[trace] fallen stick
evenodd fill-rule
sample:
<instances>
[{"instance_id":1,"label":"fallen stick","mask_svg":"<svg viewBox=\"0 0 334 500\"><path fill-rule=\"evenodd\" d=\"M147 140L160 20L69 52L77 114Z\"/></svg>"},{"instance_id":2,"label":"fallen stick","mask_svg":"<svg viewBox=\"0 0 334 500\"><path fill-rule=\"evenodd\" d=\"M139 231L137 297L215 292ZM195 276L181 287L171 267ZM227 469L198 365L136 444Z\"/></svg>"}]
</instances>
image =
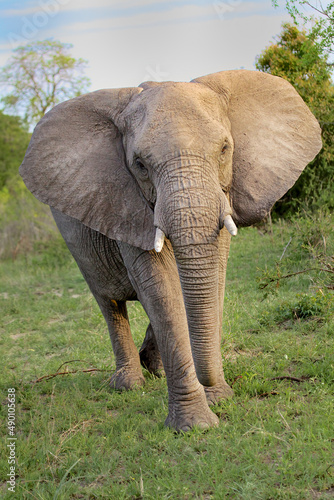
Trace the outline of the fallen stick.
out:
<instances>
[{"instance_id":1,"label":"fallen stick","mask_svg":"<svg viewBox=\"0 0 334 500\"><path fill-rule=\"evenodd\" d=\"M282 276L275 278L271 278L267 283L259 285L259 287L261 290L267 287L271 283L275 282L279 282L281 279L285 279L294 276L305 273L311 271L319 271L326 272L334 274L334 271L330 269L318 268L310 268L308 269L292 273Z\"/></svg>"},{"instance_id":2,"label":"fallen stick","mask_svg":"<svg viewBox=\"0 0 334 500\"><path fill-rule=\"evenodd\" d=\"M279 376L268 379L270 380L289 380L301 383L302 382L308 379L307 377L305 378L300 378L289 376Z\"/></svg>"},{"instance_id":3,"label":"fallen stick","mask_svg":"<svg viewBox=\"0 0 334 500\"><path fill-rule=\"evenodd\" d=\"M39 378L34 381L31 382L35 383L39 383L43 380L48 380L53 378L57 376L67 375L70 374L74 374L78 372L84 373L93 372L102 372L109 371L108 369L104 369L90 368L92 369L77 370L61 372L57 372L53 374L45 375Z\"/></svg>"}]
</instances>

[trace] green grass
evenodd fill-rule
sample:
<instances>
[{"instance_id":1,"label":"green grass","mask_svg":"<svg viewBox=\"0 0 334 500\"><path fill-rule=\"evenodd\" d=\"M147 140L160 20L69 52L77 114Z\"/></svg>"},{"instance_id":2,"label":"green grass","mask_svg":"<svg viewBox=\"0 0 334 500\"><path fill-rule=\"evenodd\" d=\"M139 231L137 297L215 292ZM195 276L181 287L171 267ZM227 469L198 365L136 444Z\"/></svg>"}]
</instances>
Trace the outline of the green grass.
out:
<instances>
[{"instance_id":1,"label":"green grass","mask_svg":"<svg viewBox=\"0 0 334 500\"><path fill-rule=\"evenodd\" d=\"M8 471L7 429L2 425L1 498L38 499L225 499L327 499L334 496L333 428L334 332L332 292L318 281L319 274L306 273L282 280L266 294L259 290L257 279L263 280L263 269L270 276L288 241L292 230L288 226L276 224L272 234L262 234L255 228L243 229L233 241L229 263L225 304L223 353L226 378L236 391L234 399L213 407L220 419L220 426L205 433L195 430L186 435L178 435L162 426L167 414L166 380L153 378L146 372L146 384L144 388L125 393L112 392L108 387L108 379L115 366L105 322L84 281L62 242L57 241L53 248L39 246L34 253L0 262L0 321L2 368L1 384L2 422L6 423L8 387L16 387L17 482L15 496L8 492L5 482ZM139 304L129 306L133 336L138 348L144 336L147 320ZM311 256L299 251L291 243L281 263L289 263L289 271L312 267ZM54 373L66 362L62 370L79 370L96 368L102 371L75 373L33 383L37 378Z\"/></svg>"}]
</instances>

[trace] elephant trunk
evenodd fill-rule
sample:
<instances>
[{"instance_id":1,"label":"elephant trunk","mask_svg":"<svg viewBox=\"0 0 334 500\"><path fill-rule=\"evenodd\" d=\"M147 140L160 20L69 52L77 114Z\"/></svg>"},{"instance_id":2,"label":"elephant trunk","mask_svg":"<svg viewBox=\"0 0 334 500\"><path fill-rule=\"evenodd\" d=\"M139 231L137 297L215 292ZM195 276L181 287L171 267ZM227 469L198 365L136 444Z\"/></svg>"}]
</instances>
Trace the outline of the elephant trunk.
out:
<instances>
[{"instance_id":1,"label":"elephant trunk","mask_svg":"<svg viewBox=\"0 0 334 500\"><path fill-rule=\"evenodd\" d=\"M217 385L219 374L219 360L218 356L220 351L219 318L218 287L218 249L216 244L195 246L194 247L184 246L173 247L178 267L186 311L192 351L196 371L199 382L205 386Z\"/></svg>"},{"instance_id":2,"label":"elephant trunk","mask_svg":"<svg viewBox=\"0 0 334 500\"><path fill-rule=\"evenodd\" d=\"M225 196L218 184L213 183L205 188L185 189L179 189L171 193L166 189L160 191L155 211L155 223L158 229L156 241L160 246L163 233L169 238L172 244L177 264L187 316L190 339L195 368L199 382L205 386L214 386L218 381L220 367L219 358L220 354L219 315L219 269L218 236L222 220L232 212Z\"/></svg>"}]
</instances>

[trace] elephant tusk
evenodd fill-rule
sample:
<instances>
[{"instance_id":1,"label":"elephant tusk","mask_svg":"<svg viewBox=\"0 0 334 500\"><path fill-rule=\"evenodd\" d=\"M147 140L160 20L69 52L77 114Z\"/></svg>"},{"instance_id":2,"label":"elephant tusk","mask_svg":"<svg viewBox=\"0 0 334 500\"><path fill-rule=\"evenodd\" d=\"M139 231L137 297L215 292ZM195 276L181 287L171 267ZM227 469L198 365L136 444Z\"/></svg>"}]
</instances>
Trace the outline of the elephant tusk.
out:
<instances>
[{"instance_id":1,"label":"elephant tusk","mask_svg":"<svg viewBox=\"0 0 334 500\"><path fill-rule=\"evenodd\" d=\"M163 247L165 235L163 231L158 228L157 227L156 231L154 247L156 252L161 252L161 251Z\"/></svg>"},{"instance_id":2,"label":"elephant tusk","mask_svg":"<svg viewBox=\"0 0 334 500\"><path fill-rule=\"evenodd\" d=\"M236 236L237 234L237 228L231 216L232 215L227 215L224 219L224 224L229 233L233 236Z\"/></svg>"}]
</instances>

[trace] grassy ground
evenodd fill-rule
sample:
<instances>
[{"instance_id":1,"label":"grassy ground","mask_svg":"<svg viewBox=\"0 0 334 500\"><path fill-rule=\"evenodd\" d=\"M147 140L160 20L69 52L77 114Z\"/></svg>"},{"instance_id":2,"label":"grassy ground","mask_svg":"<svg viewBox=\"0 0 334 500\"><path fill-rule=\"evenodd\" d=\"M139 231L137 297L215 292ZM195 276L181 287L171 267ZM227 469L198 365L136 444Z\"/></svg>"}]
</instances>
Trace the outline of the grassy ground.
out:
<instances>
[{"instance_id":1,"label":"grassy ground","mask_svg":"<svg viewBox=\"0 0 334 500\"><path fill-rule=\"evenodd\" d=\"M227 379L235 391L235 398L213 408L220 418L220 426L203 434L195 430L186 435L177 435L162 426L167 413L167 392L165 379L154 379L147 372L145 388L121 394L108 390L108 378L114 367L114 361L104 321L78 270L60 240L55 246L0 263L0 319L2 370L1 382L2 422L6 422L8 388L16 388L16 493L9 493L5 482L9 470L7 441L8 431L3 425L0 498L39 499L225 499L327 499L334 496L333 430L334 426L333 390L334 374L333 347L334 343L333 298L324 281L328 275L309 272L276 281L259 291L257 277L265 283L281 274L311 268L314 258L293 239L287 248L279 268L274 267L290 239L290 228L277 224L271 233L262 234L255 228L243 229L233 241L229 263L225 306L223 355ZM140 346L148 322L140 306L134 303L129 306L135 343ZM79 371L34 383L41 376L55 373L61 371ZM92 368L100 370L83 372Z\"/></svg>"}]
</instances>

